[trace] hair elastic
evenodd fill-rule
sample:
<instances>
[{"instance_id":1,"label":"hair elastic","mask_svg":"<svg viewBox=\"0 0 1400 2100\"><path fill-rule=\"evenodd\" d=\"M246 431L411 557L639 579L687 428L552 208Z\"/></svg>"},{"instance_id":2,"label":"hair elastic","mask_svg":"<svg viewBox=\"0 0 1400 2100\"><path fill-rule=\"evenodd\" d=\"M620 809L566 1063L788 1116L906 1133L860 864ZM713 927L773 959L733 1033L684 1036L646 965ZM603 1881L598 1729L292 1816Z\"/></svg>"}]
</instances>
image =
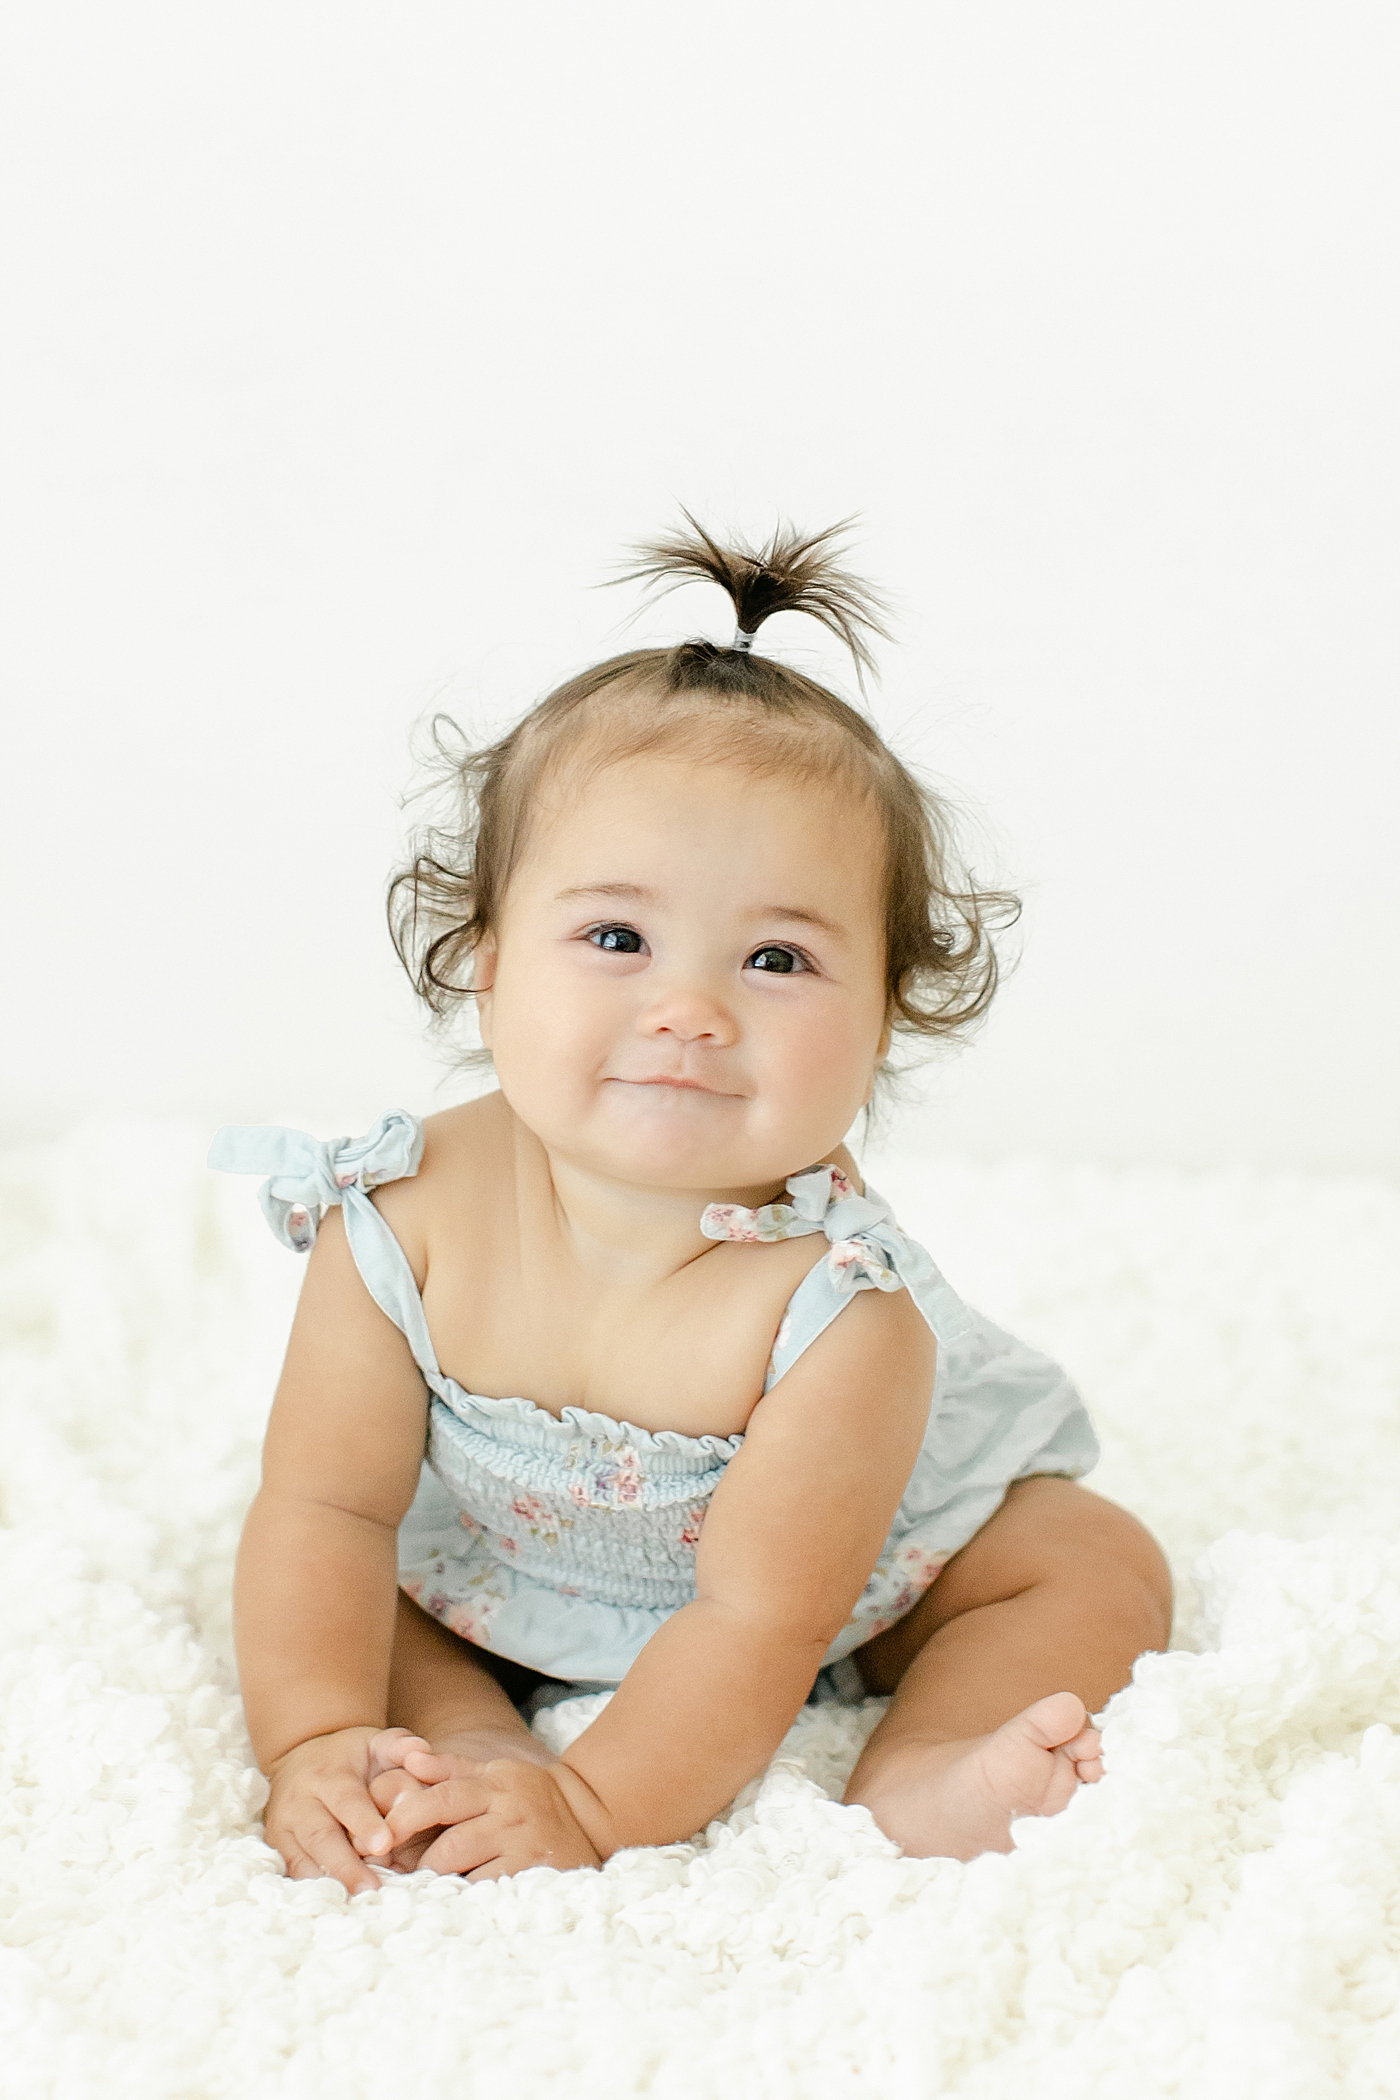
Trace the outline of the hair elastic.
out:
<instances>
[{"instance_id":1,"label":"hair elastic","mask_svg":"<svg viewBox=\"0 0 1400 2100\"><path fill-rule=\"evenodd\" d=\"M738 627L732 647L736 652L747 653L751 652L755 636L754 632L747 631Z\"/></svg>"}]
</instances>

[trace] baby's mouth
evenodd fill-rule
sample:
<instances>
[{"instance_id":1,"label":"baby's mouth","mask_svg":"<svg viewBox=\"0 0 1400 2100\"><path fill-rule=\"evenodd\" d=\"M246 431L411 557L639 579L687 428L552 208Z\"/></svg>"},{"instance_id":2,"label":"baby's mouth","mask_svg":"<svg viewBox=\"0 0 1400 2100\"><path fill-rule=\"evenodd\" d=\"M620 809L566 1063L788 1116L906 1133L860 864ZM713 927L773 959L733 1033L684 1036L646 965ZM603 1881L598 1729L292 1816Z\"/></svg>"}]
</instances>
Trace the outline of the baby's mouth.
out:
<instances>
[{"instance_id":1,"label":"baby's mouth","mask_svg":"<svg viewBox=\"0 0 1400 2100\"><path fill-rule=\"evenodd\" d=\"M632 1078L619 1075L606 1075L615 1083L642 1088L656 1088L699 1093L722 1099L741 1097L731 1091L707 1085L699 1081L682 1077L666 1075Z\"/></svg>"}]
</instances>

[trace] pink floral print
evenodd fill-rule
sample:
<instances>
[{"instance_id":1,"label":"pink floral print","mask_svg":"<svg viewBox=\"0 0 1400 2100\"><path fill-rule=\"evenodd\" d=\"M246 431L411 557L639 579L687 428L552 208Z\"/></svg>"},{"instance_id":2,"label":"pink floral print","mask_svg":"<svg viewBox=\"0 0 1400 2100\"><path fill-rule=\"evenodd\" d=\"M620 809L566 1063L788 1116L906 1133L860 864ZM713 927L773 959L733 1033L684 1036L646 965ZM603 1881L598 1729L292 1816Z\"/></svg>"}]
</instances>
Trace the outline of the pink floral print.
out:
<instances>
[{"instance_id":1,"label":"pink floral print","mask_svg":"<svg viewBox=\"0 0 1400 2100\"><path fill-rule=\"evenodd\" d=\"M917 1543L912 1542L897 1546L892 1556L892 1562L900 1577L902 1603L901 1610L906 1609L932 1584L947 1563L950 1555L932 1553Z\"/></svg>"},{"instance_id":2,"label":"pink floral print","mask_svg":"<svg viewBox=\"0 0 1400 2100\"><path fill-rule=\"evenodd\" d=\"M584 1459L585 1479L570 1483L568 1492L571 1499L580 1509L603 1508L617 1509L635 1507L641 1504L645 1482L635 1447L630 1444L605 1441Z\"/></svg>"},{"instance_id":3,"label":"pink floral print","mask_svg":"<svg viewBox=\"0 0 1400 2100\"><path fill-rule=\"evenodd\" d=\"M504 1599L501 1595L483 1591L476 1596L460 1602L454 1602L442 1616L442 1620L456 1635L480 1645L489 1645L488 1638L492 1623Z\"/></svg>"},{"instance_id":4,"label":"pink floral print","mask_svg":"<svg viewBox=\"0 0 1400 2100\"><path fill-rule=\"evenodd\" d=\"M885 1550L865 1586L854 1614L866 1629L865 1638L871 1638L898 1622L909 1611L941 1572L950 1555L932 1553L914 1541Z\"/></svg>"},{"instance_id":5,"label":"pink floral print","mask_svg":"<svg viewBox=\"0 0 1400 2100\"><path fill-rule=\"evenodd\" d=\"M510 1512L527 1525L530 1538L538 1540L551 1549L558 1549L563 1531L573 1528L574 1518L562 1513L538 1496L531 1493L523 1493L516 1496L510 1504ZM519 1541L504 1534L499 1539L500 1547L513 1554L519 1552Z\"/></svg>"},{"instance_id":6,"label":"pink floral print","mask_svg":"<svg viewBox=\"0 0 1400 2100\"><path fill-rule=\"evenodd\" d=\"M431 1577L446 1577L448 1564L440 1559L433 1563L427 1576L403 1576L400 1587L426 1612L463 1638L486 1646L491 1624L505 1599L503 1593L490 1587L487 1576L480 1574L468 1577L468 1588L474 1593L464 1598L455 1596Z\"/></svg>"},{"instance_id":7,"label":"pink floral print","mask_svg":"<svg viewBox=\"0 0 1400 2100\"><path fill-rule=\"evenodd\" d=\"M799 1198L797 1204L776 1202L754 1210L737 1204L710 1204L703 1210L700 1223L702 1233L709 1239L745 1242L773 1242L823 1231L822 1216L831 1204L855 1194L849 1179L835 1166L812 1168L789 1178L788 1190ZM799 1188L798 1183L824 1181L825 1187L820 1195L812 1188Z\"/></svg>"},{"instance_id":8,"label":"pink floral print","mask_svg":"<svg viewBox=\"0 0 1400 2100\"><path fill-rule=\"evenodd\" d=\"M797 1214L791 1206L775 1204L756 1210L733 1204L710 1204L702 1211L701 1228L707 1238L743 1242L774 1242L790 1236Z\"/></svg>"},{"instance_id":9,"label":"pink floral print","mask_svg":"<svg viewBox=\"0 0 1400 2100\"><path fill-rule=\"evenodd\" d=\"M875 1243L862 1236L831 1243L827 1260L833 1274L858 1266L878 1285L888 1288L897 1287L899 1279L885 1261L881 1252Z\"/></svg>"},{"instance_id":10,"label":"pink floral print","mask_svg":"<svg viewBox=\"0 0 1400 2100\"><path fill-rule=\"evenodd\" d=\"M700 1504L690 1510L687 1514L684 1525L679 1534L679 1543L684 1547L695 1548L698 1544L708 1505Z\"/></svg>"}]
</instances>

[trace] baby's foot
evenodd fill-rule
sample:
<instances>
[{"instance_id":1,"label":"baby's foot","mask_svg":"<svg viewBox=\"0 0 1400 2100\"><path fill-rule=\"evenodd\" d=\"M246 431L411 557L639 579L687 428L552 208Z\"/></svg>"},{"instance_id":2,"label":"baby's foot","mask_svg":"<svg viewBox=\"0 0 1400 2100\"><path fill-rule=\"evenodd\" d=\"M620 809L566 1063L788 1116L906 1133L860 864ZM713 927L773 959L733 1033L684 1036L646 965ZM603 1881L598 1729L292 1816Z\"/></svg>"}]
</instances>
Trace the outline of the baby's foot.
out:
<instances>
[{"instance_id":1,"label":"baby's foot","mask_svg":"<svg viewBox=\"0 0 1400 2100\"><path fill-rule=\"evenodd\" d=\"M1087 1724L1087 1711L1079 1698L1067 1691L1041 1699L992 1733L967 1740L935 1744L910 1740L892 1742L886 1750L875 1738L861 1761L844 1798L868 1807L882 1830L912 1856L942 1856L969 1860L986 1851L1011 1851L1010 1824L1014 1817L1054 1815L1066 1805L1081 1782L1093 1783L1102 1776L1099 1732Z\"/></svg>"}]
</instances>

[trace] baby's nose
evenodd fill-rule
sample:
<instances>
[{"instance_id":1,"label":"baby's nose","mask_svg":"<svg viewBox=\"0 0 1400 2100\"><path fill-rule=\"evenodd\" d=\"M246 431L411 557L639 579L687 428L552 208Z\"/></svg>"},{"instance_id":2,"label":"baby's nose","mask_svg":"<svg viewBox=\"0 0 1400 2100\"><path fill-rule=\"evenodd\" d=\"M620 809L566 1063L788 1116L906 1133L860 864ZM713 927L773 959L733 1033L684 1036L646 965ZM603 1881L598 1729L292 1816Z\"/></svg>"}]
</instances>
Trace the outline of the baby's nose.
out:
<instances>
[{"instance_id":1,"label":"baby's nose","mask_svg":"<svg viewBox=\"0 0 1400 2100\"><path fill-rule=\"evenodd\" d=\"M655 999L641 1017L642 1032L653 1035L667 1034L683 1042L710 1041L719 1045L731 1044L737 1040L738 1030L732 1014L724 1002L698 985L677 985Z\"/></svg>"}]
</instances>

